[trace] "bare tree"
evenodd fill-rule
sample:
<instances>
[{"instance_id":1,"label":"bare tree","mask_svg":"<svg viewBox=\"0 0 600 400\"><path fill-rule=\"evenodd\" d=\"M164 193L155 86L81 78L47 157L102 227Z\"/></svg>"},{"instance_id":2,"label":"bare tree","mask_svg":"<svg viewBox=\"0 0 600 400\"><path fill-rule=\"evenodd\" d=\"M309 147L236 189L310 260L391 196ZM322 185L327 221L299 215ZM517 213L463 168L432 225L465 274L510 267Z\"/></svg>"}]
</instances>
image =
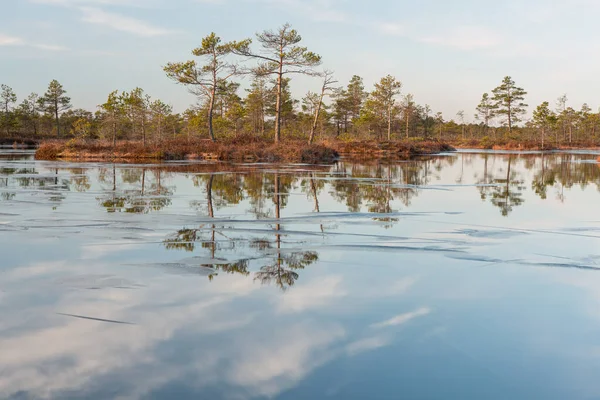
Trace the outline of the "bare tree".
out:
<instances>
[{"instance_id":1,"label":"bare tree","mask_svg":"<svg viewBox=\"0 0 600 400\"><path fill-rule=\"evenodd\" d=\"M461 124L462 130L462 139L465 139L465 113L463 110L459 110L456 114Z\"/></svg>"},{"instance_id":2,"label":"bare tree","mask_svg":"<svg viewBox=\"0 0 600 400\"><path fill-rule=\"evenodd\" d=\"M325 70L322 75L323 79L323 84L321 90L321 92L317 106L315 110L314 118L308 143L311 144L313 143L316 130L322 107L324 97L326 94L334 89L334 84L338 82L333 78L333 71Z\"/></svg>"}]
</instances>

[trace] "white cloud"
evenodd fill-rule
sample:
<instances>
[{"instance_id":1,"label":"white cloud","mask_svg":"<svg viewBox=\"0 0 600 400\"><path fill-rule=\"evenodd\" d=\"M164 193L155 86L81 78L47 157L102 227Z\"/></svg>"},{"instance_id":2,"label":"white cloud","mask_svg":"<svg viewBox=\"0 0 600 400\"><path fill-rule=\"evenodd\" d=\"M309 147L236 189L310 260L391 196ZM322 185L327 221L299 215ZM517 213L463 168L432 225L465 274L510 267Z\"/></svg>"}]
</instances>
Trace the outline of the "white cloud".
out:
<instances>
[{"instance_id":1,"label":"white cloud","mask_svg":"<svg viewBox=\"0 0 600 400\"><path fill-rule=\"evenodd\" d=\"M117 6L140 7L151 7L159 5L159 0L30 0L30 2L38 4L44 4L49 5L70 7L75 6L99 5L110 6Z\"/></svg>"},{"instance_id":2,"label":"white cloud","mask_svg":"<svg viewBox=\"0 0 600 400\"><path fill-rule=\"evenodd\" d=\"M373 337L361 339L351 343L346 346L346 351L348 355L353 356L368 351L377 349L389 345L391 341L389 338L378 336Z\"/></svg>"},{"instance_id":3,"label":"white cloud","mask_svg":"<svg viewBox=\"0 0 600 400\"><path fill-rule=\"evenodd\" d=\"M268 338L253 341L251 346L246 345L235 349L237 356L235 363L230 367L227 380L235 385L243 387L255 397L265 397L272 398L286 389L293 387L313 370L334 358L336 354L331 348L337 342L345 337L345 331L341 326L333 324L319 325L312 323L301 323L280 328L269 334Z\"/></svg>"},{"instance_id":4,"label":"white cloud","mask_svg":"<svg viewBox=\"0 0 600 400\"><path fill-rule=\"evenodd\" d=\"M474 26L459 27L447 32L431 36L419 37L419 41L426 43L439 45L457 48L461 50L469 50L492 49L502 44L502 40L498 34L486 28Z\"/></svg>"},{"instance_id":5,"label":"white cloud","mask_svg":"<svg viewBox=\"0 0 600 400\"><path fill-rule=\"evenodd\" d=\"M24 44L24 42L21 38L9 36L1 34L0 35L0 46L7 46L20 45Z\"/></svg>"},{"instance_id":6,"label":"white cloud","mask_svg":"<svg viewBox=\"0 0 600 400\"><path fill-rule=\"evenodd\" d=\"M404 36L407 32L405 26L401 24L395 23L380 23L374 25L379 32L387 35L398 36Z\"/></svg>"},{"instance_id":7,"label":"white cloud","mask_svg":"<svg viewBox=\"0 0 600 400\"><path fill-rule=\"evenodd\" d=\"M346 294L340 287L342 280L342 276L332 276L322 278L311 283L295 287L291 290L282 298L277 300L279 307L279 311L284 313L293 312L301 312L311 309L320 308L329 305L334 300L345 296Z\"/></svg>"},{"instance_id":8,"label":"white cloud","mask_svg":"<svg viewBox=\"0 0 600 400\"><path fill-rule=\"evenodd\" d=\"M31 47L34 47L42 50L53 51L66 51L69 49L66 47L57 45L41 44L31 44Z\"/></svg>"},{"instance_id":9,"label":"white cloud","mask_svg":"<svg viewBox=\"0 0 600 400\"><path fill-rule=\"evenodd\" d=\"M107 12L95 7L79 7L80 11L83 13L82 20L89 23L107 27L116 30L131 33L138 36L149 37L161 36L170 34L174 32L162 28L151 25L143 21L129 17L114 13Z\"/></svg>"},{"instance_id":10,"label":"white cloud","mask_svg":"<svg viewBox=\"0 0 600 400\"><path fill-rule=\"evenodd\" d=\"M401 314L390 319L382 322L371 325L371 327L377 329L389 327L398 326L406 323L415 318L428 315L431 311L430 308L424 307L409 313Z\"/></svg>"},{"instance_id":11,"label":"white cloud","mask_svg":"<svg viewBox=\"0 0 600 400\"><path fill-rule=\"evenodd\" d=\"M276 6L294 14L302 14L314 21L321 22L349 22L351 18L348 14L336 7L337 0L258 0L258 1Z\"/></svg>"},{"instance_id":12,"label":"white cloud","mask_svg":"<svg viewBox=\"0 0 600 400\"><path fill-rule=\"evenodd\" d=\"M52 51L63 51L68 50L66 47L62 46L31 42L25 40L21 38L17 37L0 34L0 46L24 46L36 48L43 50Z\"/></svg>"}]
</instances>

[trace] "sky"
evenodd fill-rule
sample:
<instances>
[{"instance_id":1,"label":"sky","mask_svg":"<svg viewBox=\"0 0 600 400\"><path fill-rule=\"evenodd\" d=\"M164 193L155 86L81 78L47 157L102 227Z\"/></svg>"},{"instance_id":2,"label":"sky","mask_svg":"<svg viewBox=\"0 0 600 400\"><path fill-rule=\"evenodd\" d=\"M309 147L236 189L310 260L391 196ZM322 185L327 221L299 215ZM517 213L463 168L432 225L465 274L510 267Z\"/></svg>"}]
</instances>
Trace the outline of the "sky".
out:
<instances>
[{"instance_id":1,"label":"sky","mask_svg":"<svg viewBox=\"0 0 600 400\"><path fill-rule=\"evenodd\" d=\"M419 104L428 104L435 112L440 111L450 120L462 109L471 120L482 94L498 86L504 76L510 76L529 93L526 98L530 110L543 101L553 104L560 95L567 94L570 106L579 109L584 102L598 109L600 49L596 28L600 15L600 0L425 0L415 1L393 0L133 0L0 0L0 82L13 88L21 100L31 92L43 93L51 79L58 79L68 92L75 107L93 110L107 99L108 92L141 87L150 95L173 105L176 111L182 111L196 101L187 91L167 78L161 68L167 62L192 60L191 51L213 30L226 41L248 38L265 29L276 29L287 21L303 36L303 44L323 57L323 68L333 70L342 86L355 74L364 78L367 89L383 76L391 74L403 83L403 94L412 93ZM299 97L320 87L318 79L300 77L292 80L292 92Z\"/></svg>"}]
</instances>

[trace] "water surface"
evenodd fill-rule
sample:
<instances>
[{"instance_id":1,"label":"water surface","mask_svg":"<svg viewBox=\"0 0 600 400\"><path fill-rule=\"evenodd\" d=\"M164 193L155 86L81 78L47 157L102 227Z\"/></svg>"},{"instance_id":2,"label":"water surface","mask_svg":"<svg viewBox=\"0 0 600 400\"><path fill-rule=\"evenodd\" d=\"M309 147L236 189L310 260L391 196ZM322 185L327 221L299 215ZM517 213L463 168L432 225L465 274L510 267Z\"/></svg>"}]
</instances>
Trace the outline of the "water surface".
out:
<instances>
[{"instance_id":1,"label":"water surface","mask_svg":"<svg viewBox=\"0 0 600 400\"><path fill-rule=\"evenodd\" d=\"M534 399L600 399L600 227L600 172L594 152L513 154L462 152L392 164L340 162L333 166L173 163L149 165L53 162L34 161L31 152L2 149L0 159L0 398L289 399Z\"/></svg>"}]
</instances>

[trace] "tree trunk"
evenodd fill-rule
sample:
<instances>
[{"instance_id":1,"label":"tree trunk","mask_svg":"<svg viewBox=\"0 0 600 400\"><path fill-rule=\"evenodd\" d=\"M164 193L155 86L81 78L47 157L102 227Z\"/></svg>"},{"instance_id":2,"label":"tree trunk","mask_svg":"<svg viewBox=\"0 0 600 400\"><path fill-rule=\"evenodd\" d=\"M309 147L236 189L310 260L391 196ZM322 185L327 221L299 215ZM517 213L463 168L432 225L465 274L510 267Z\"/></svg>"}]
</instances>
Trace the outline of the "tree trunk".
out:
<instances>
[{"instance_id":1,"label":"tree trunk","mask_svg":"<svg viewBox=\"0 0 600 400\"><path fill-rule=\"evenodd\" d=\"M278 76L277 81L277 87L276 106L275 129L275 141L277 144L280 140L281 134L281 112L282 90L282 81L283 77L282 70L282 65L280 64Z\"/></svg>"},{"instance_id":2,"label":"tree trunk","mask_svg":"<svg viewBox=\"0 0 600 400\"><path fill-rule=\"evenodd\" d=\"M207 196L208 212L210 217L214 219L214 213L212 197L212 189L214 177L214 174L211 174L208 181L206 185Z\"/></svg>"},{"instance_id":3,"label":"tree trunk","mask_svg":"<svg viewBox=\"0 0 600 400\"><path fill-rule=\"evenodd\" d=\"M405 115L406 123L406 137L408 140L409 136L409 115L407 111L406 113L406 117Z\"/></svg>"},{"instance_id":4,"label":"tree trunk","mask_svg":"<svg viewBox=\"0 0 600 400\"><path fill-rule=\"evenodd\" d=\"M146 168L142 169L142 181L141 190L141 194L142 198L144 196L145 188L145 176Z\"/></svg>"},{"instance_id":5,"label":"tree trunk","mask_svg":"<svg viewBox=\"0 0 600 400\"><path fill-rule=\"evenodd\" d=\"M113 119L113 129L112 142L113 150L116 146L116 142L117 126L116 121L114 116Z\"/></svg>"},{"instance_id":6,"label":"tree trunk","mask_svg":"<svg viewBox=\"0 0 600 400\"><path fill-rule=\"evenodd\" d=\"M388 107L388 117L387 136L389 142L391 139L391 131L392 113L392 109L391 105L389 106Z\"/></svg>"},{"instance_id":7,"label":"tree trunk","mask_svg":"<svg viewBox=\"0 0 600 400\"><path fill-rule=\"evenodd\" d=\"M569 142L571 145L572 141L572 124L569 124Z\"/></svg>"},{"instance_id":8,"label":"tree trunk","mask_svg":"<svg viewBox=\"0 0 600 400\"><path fill-rule=\"evenodd\" d=\"M279 183L279 174L275 173L274 185L275 187L274 197L275 207L275 216L277 220L276 227L277 235L276 233L276 238L278 253L278 262L279 270L281 267L281 236L278 232L281 230L280 219L281 215L280 214L280 206Z\"/></svg>"},{"instance_id":9,"label":"tree trunk","mask_svg":"<svg viewBox=\"0 0 600 400\"><path fill-rule=\"evenodd\" d=\"M513 157L509 156L507 172L507 177L506 188L507 198L509 197L508 194L509 192L510 194L510 182L511 164L512 158ZM508 205L508 200L507 203Z\"/></svg>"},{"instance_id":10,"label":"tree trunk","mask_svg":"<svg viewBox=\"0 0 600 400\"><path fill-rule=\"evenodd\" d=\"M211 174L208 181L206 185L207 197L208 213L210 218L214 218L214 213L212 197L212 188L214 176L215 175ZM214 260L216 249L215 231L216 227L215 224L212 224L211 229L211 256Z\"/></svg>"},{"instance_id":11,"label":"tree trunk","mask_svg":"<svg viewBox=\"0 0 600 400\"><path fill-rule=\"evenodd\" d=\"M314 120L312 125L309 139L308 143L312 145L314 138L320 114L322 102L324 97L324 90L323 90L320 97L319 102L319 103L315 112Z\"/></svg>"},{"instance_id":12,"label":"tree trunk","mask_svg":"<svg viewBox=\"0 0 600 400\"><path fill-rule=\"evenodd\" d=\"M10 135L10 128L9 130L10 125L9 110L8 103L7 101L6 106L4 112L5 112L6 122L6 134L8 138Z\"/></svg>"},{"instance_id":13,"label":"tree trunk","mask_svg":"<svg viewBox=\"0 0 600 400\"><path fill-rule=\"evenodd\" d=\"M265 131L265 126L264 109L264 105L261 106L260 119L260 132L264 137Z\"/></svg>"},{"instance_id":14,"label":"tree trunk","mask_svg":"<svg viewBox=\"0 0 600 400\"><path fill-rule=\"evenodd\" d=\"M216 86L213 86L213 87L209 102L208 116L209 134L210 139L214 142L216 141L214 134L213 127L213 113L215 100L216 90Z\"/></svg>"},{"instance_id":15,"label":"tree trunk","mask_svg":"<svg viewBox=\"0 0 600 400\"><path fill-rule=\"evenodd\" d=\"M162 130L161 121L161 117L159 114L158 119L158 123L157 127L159 140L160 142L162 139Z\"/></svg>"},{"instance_id":16,"label":"tree trunk","mask_svg":"<svg viewBox=\"0 0 600 400\"><path fill-rule=\"evenodd\" d=\"M509 135L511 134L512 130L512 112L511 105L509 102L508 109L508 124L509 132L508 130Z\"/></svg>"},{"instance_id":17,"label":"tree trunk","mask_svg":"<svg viewBox=\"0 0 600 400\"><path fill-rule=\"evenodd\" d=\"M145 111L142 111L142 137L143 145L145 148L146 144L146 126L145 119L146 121Z\"/></svg>"},{"instance_id":18,"label":"tree trunk","mask_svg":"<svg viewBox=\"0 0 600 400\"><path fill-rule=\"evenodd\" d=\"M54 109L55 113L55 119L57 130L57 137L60 137L60 126L58 110L58 103L59 102L55 101L55 105Z\"/></svg>"},{"instance_id":19,"label":"tree trunk","mask_svg":"<svg viewBox=\"0 0 600 400\"><path fill-rule=\"evenodd\" d=\"M320 213L320 208L316 186L316 184L314 178L314 173L311 173L310 183L313 196L314 200L315 210L318 213ZM323 234L324 232L324 227L322 223L320 225L320 229Z\"/></svg>"},{"instance_id":20,"label":"tree trunk","mask_svg":"<svg viewBox=\"0 0 600 400\"><path fill-rule=\"evenodd\" d=\"M544 150L544 141L545 131L543 127L541 131L542 139L542 150Z\"/></svg>"}]
</instances>

